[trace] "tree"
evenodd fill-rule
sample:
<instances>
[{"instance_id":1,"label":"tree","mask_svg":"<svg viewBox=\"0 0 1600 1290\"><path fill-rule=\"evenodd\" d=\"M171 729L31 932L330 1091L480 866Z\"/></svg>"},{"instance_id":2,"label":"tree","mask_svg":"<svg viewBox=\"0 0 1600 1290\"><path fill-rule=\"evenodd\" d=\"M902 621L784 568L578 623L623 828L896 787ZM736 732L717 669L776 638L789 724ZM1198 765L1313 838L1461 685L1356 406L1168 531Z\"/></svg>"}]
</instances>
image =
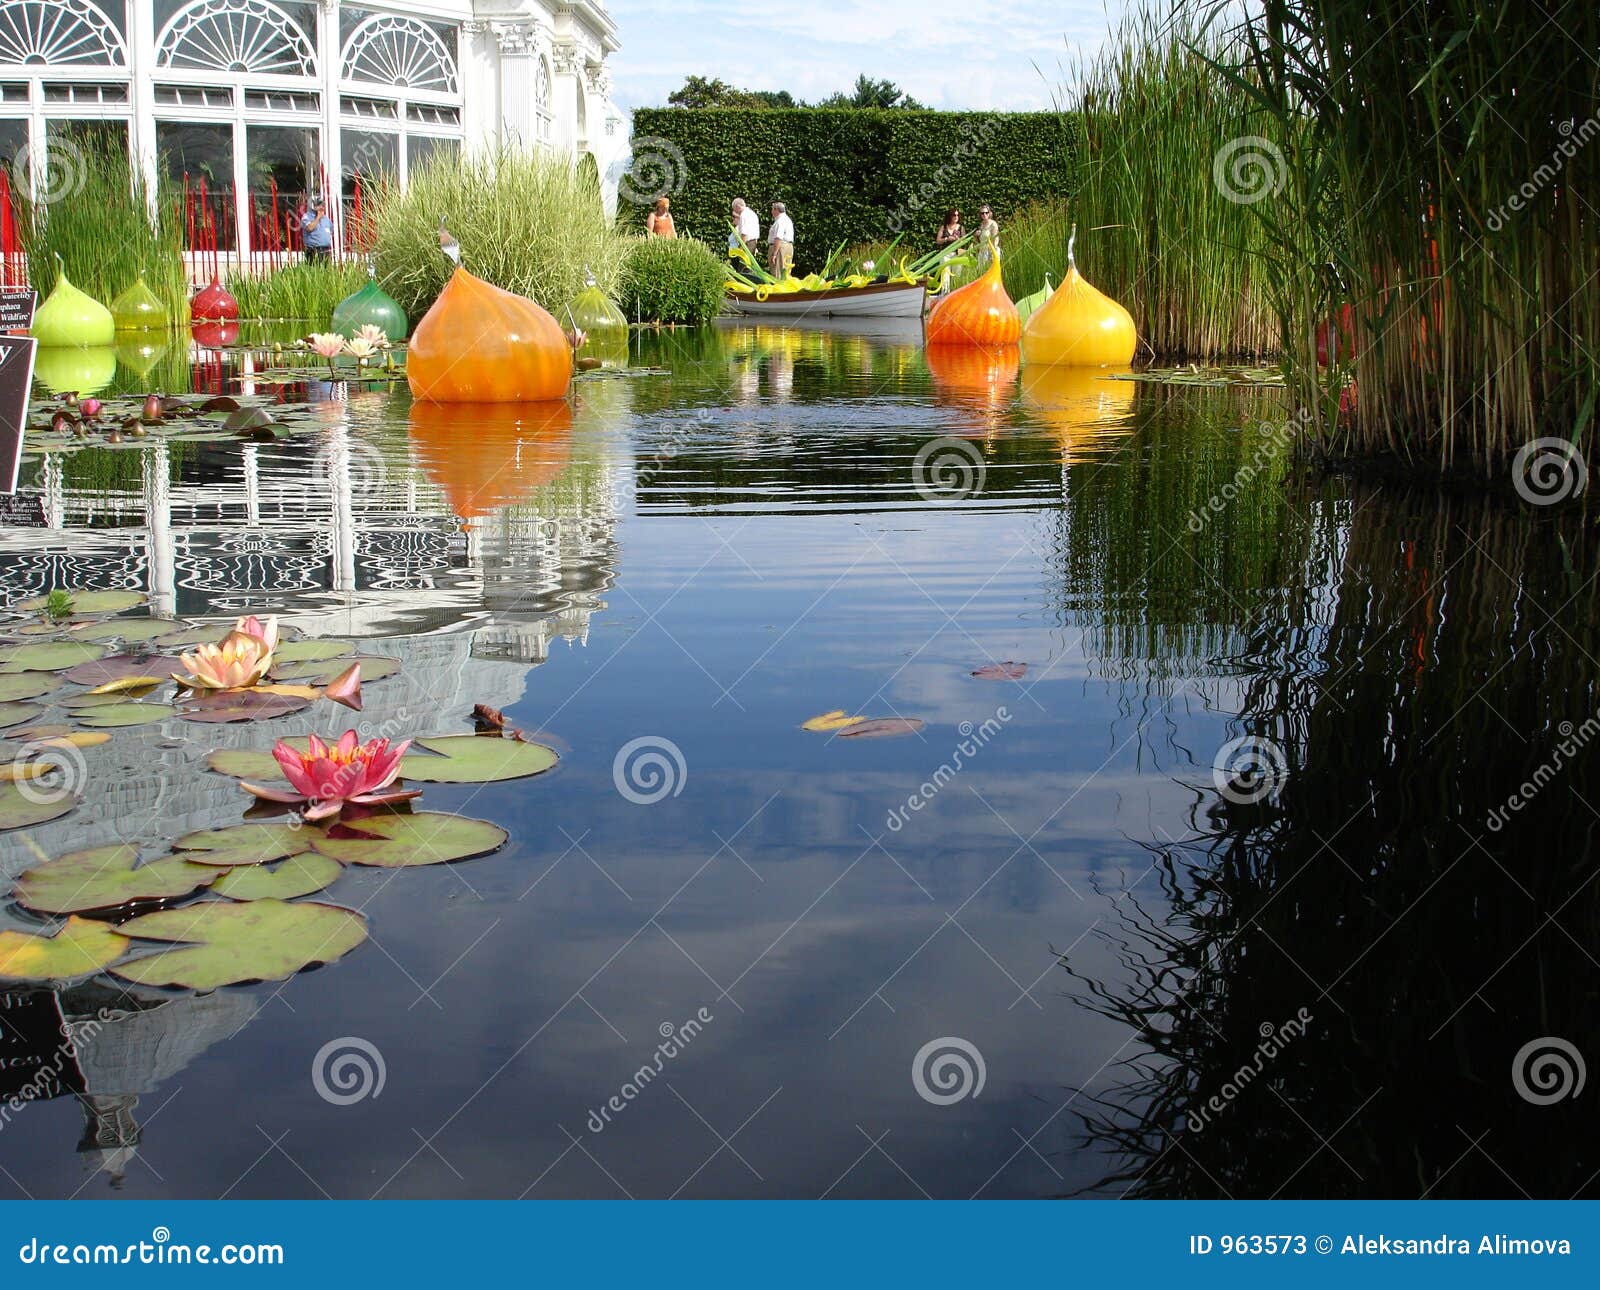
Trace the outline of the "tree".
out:
<instances>
[{"instance_id":1,"label":"tree","mask_svg":"<svg viewBox=\"0 0 1600 1290\"><path fill-rule=\"evenodd\" d=\"M876 80L863 73L858 76L852 94L835 93L819 103L821 107L846 109L895 108L913 110L924 110L924 106L888 79Z\"/></svg>"},{"instance_id":2,"label":"tree","mask_svg":"<svg viewBox=\"0 0 1600 1290\"><path fill-rule=\"evenodd\" d=\"M672 106L686 108L712 108L779 109L805 106L787 91L747 90L732 86L719 78L709 79L699 76L689 75L683 86L669 94L668 103Z\"/></svg>"}]
</instances>

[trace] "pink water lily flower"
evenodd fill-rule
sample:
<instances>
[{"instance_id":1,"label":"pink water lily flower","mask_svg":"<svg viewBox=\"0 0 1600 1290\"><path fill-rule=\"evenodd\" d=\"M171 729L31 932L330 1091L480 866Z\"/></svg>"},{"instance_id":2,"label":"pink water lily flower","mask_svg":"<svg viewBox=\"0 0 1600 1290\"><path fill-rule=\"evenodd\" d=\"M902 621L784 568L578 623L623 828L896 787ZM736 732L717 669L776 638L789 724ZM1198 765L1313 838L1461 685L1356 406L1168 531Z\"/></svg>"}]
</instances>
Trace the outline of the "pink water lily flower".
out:
<instances>
[{"instance_id":1,"label":"pink water lily flower","mask_svg":"<svg viewBox=\"0 0 1600 1290\"><path fill-rule=\"evenodd\" d=\"M380 352L380 347L368 338L359 335L346 343L346 352L357 359L359 363L363 363Z\"/></svg>"},{"instance_id":2,"label":"pink water lily flower","mask_svg":"<svg viewBox=\"0 0 1600 1290\"><path fill-rule=\"evenodd\" d=\"M191 652L180 655L180 660L188 671L188 676L172 675L179 684L192 689L221 690L241 689L256 685L272 664L274 654L263 638L233 630L218 644L202 644Z\"/></svg>"},{"instance_id":3,"label":"pink water lily flower","mask_svg":"<svg viewBox=\"0 0 1600 1290\"><path fill-rule=\"evenodd\" d=\"M269 616L264 623L254 615L239 617L231 630L235 633L251 636L261 641L269 653L275 652L278 642L279 636L276 616Z\"/></svg>"},{"instance_id":4,"label":"pink water lily flower","mask_svg":"<svg viewBox=\"0 0 1600 1290\"><path fill-rule=\"evenodd\" d=\"M389 348L391 343L384 329L376 325L366 324L357 329L353 340L367 342L376 350Z\"/></svg>"},{"instance_id":5,"label":"pink water lily flower","mask_svg":"<svg viewBox=\"0 0 1600 1290\"><path fill-rule=\"evenodd\" d=\"M308 336L307 342L312 351L322 357L330 360L336 357L344 351L346 343L343 337L336 333L318 333Z\"/></svg>"},{"instance_id":6,"label":"pink water lily flower","mask_svg":"<svg viewBox=\"0 0 1600 1290\"><path fill-rule=\"evenodd\" d=\"M355 730L349 730L332 746L314 734L309 737L308 750L302 754L281 738L271 751L294 791L268 788L246 782L240 787L262 801L289 804L310 803L302 813L309 822L337 815L347 803L364 806L390 805L420 796L421 790L386 791L399 776L401 760L412 742L406 739L392 749L385 737L361 743Z\"/></svg>"}]
</instances>

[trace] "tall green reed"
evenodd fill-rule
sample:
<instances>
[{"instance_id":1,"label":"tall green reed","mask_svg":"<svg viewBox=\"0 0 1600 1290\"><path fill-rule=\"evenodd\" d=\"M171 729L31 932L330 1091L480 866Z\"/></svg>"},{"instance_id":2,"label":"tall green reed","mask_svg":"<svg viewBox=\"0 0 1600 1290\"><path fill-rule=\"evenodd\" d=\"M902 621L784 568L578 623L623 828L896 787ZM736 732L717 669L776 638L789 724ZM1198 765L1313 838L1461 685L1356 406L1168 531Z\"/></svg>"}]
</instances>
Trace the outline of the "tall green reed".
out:
<instances>
[{"instance_id":1,"label":"tall green reed","mask_svg":"<svg viewBox=\"0 0 1600 1290\"><path fill-rule=\"evenodd\" d=\"M226 286L239 302L241 319L305 319L323 326L330 323L333 309L340 301L360 288L367 278L365 266L358 263L309 262L289 265L261 275L229 274Z\"/></svg>"}]
</instances>

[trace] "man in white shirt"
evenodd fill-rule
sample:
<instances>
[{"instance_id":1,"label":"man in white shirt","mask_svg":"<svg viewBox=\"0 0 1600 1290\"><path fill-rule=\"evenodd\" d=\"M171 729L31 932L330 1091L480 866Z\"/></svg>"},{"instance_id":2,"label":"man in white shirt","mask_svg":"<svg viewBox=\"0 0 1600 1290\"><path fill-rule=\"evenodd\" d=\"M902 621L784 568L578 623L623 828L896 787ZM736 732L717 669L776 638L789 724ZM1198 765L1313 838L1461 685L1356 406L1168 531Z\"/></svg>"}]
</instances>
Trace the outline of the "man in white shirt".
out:
<instances>
[{"instance_id":1,"label":"man in white shirt","mask_svg":"<svg viewBox=\"0 0 1600 1290\"><path fill-rule=\"evenodd\" d=\"M736 197L732 203L732 217L735 227L729 231L729 250L735 250L741 243L754 258L760 236L759 221L753 209L749 208L742 197Z\"/></svg>"},{"instance_id":2,"label":"man in white shirt","mask_svg":"<svg viewBox=\"0 0 1600 1290\"><path fill-rule=\"evenodd\" d=\"M793 263L794 225L787 215L784 203L775 201L772 206L772 221L769 227L767 242L768 250L768 270L772 275L781 279L788 275Z\"/></svg>"}]
</instances>

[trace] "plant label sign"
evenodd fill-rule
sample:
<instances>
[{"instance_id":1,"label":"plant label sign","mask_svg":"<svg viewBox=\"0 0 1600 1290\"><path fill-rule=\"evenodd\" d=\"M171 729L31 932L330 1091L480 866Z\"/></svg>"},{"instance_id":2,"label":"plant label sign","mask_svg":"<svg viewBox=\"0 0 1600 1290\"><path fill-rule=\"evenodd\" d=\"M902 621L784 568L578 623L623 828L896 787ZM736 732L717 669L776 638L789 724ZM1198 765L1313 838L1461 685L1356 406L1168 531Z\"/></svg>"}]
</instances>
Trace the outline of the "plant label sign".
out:
<instances>
[{"instance_id":1,"label":"plant label sign","mask_svg":"<svg viewBox=\"0 0 1600 1290\"><path fill-rule=\"evenodd\" d=\"M0 332L26 332L32 326L37 299L36 291L26 288L0 288Z\"/></svg>"},{"instance_id":2,"label":"plant label sign","mask_svg":"<svg viewBox=\"0 0 1600 1290\"><path fill-rule=\"evenodd\" d=\"M0 493L11 494L15 492L20 466L37 342L33 337L0 335Z\"/></svg>"}]
</instances>

